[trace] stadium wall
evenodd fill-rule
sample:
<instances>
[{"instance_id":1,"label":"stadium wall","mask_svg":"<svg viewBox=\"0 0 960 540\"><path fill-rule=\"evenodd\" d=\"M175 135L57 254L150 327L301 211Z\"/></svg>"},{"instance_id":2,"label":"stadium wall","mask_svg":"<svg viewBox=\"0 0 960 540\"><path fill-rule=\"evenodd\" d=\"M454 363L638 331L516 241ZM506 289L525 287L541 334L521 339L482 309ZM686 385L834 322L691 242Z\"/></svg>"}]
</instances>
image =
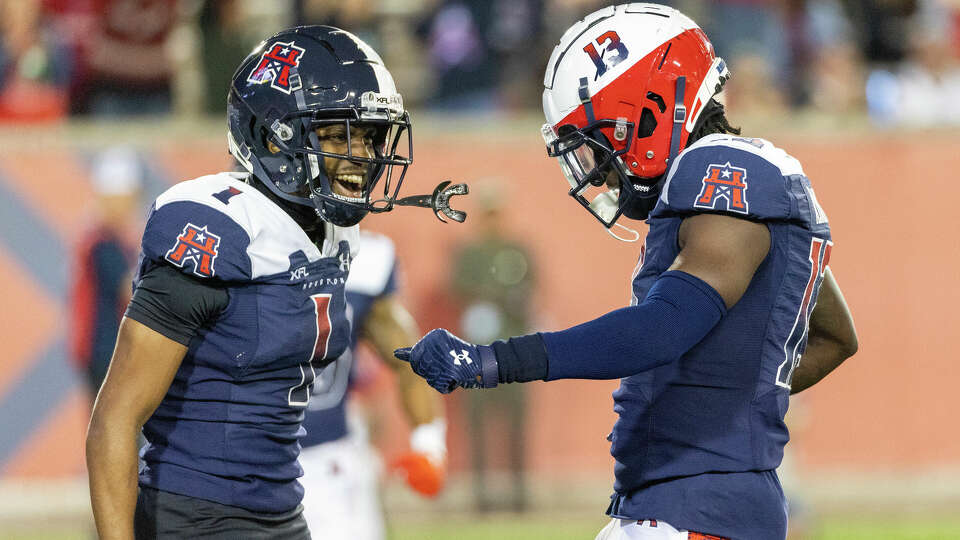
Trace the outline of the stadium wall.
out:
<instances>
[{"instance_id":1,"label":"stadium wall","mask_svg":"<svg viewBox=\"0 0 960 540\"><path fill-rule=\"evenodd\" d=\"M960 468L960 432L953 428L960 411L953 394L953 379L958 373L955 340L960 329L954 307L960 304L960 241L953 200L960 132L859 134L855 137L814 132L773 135L769 138L801 160L832 223L835 245L831 265L856 319L861 351L819 386L800 395L791 418L795 440L791 443L801 468L812 473L831 471L903 473ZM89 157L117 140L140 148L148 165L147 192L154 196L170 183L231 167L219 126L161 125L153 126L77 126L0 135L0 340L4 350L0 386L0 480L73 477L83 473L83 437L89 404L66 353L69 250L90 214ZM536 124L519 124L504 130L456 120L417 134L415 161L405 184L405 194L428 193L440 180L505 183L508 228L531 245L538 279L536 302L540 330L560 329L627 304L630 278L640 244L626 245L611 239L593 219L565 194L567 186L555 163L544 155ZM572 470L609 477L612 464L605 439L614 419L610 395L616 383L567 381L530 386L528 461L533 472L561 476ZM437 326L455 327L455 307L444 294L452 251L476 232L469 219L465 225L441 224L426 210L401 208L391 214L369 217L363 225L390 235L396 241L404 270L406 299L424 331ZM457 393L447 399L451 418L451 464L455 471L468 467L463 425ZM405 426L395 409L379 411L380 443L390 453L405 444ZM391 393L386 375L364 395ZM477 207L469 200L454 200L468 213Z\"/></svg>"}]
</instances>

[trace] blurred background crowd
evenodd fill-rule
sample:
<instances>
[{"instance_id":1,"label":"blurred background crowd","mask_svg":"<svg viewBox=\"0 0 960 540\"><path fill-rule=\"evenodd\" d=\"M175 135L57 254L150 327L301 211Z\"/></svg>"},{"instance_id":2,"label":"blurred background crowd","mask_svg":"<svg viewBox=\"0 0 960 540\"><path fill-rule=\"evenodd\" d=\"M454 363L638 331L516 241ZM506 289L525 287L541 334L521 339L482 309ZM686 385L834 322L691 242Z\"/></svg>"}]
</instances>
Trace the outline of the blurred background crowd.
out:
<instances>
[{"instance_id":1,"label":"blurred background crowd","mask_svg":"<svg viewBox=\"0 0 960 540\"><path fill-rule=\"evenodd\" d=\"M192 114L223 112L227 86L235 66L264 37L281 27L298 24L330 24L350 29L380 52L396 79L409 107L462 113L537 109L544 64L561 33L574 21L606 3L594 0L275 0L0 0L0 119L11 121L53 121L75 115ZM833 114L868 113L877 124L960 124L960 111L950 105L960 98L960 1L946 0L664 0L697 20L735 72L725 96L740 114L815 111Z\"/></svg>"},{"instance_id":2,"label":"blurred background crowd","mask_svg":"<svg viewBox=\"0 0 960 540\"><path fill-rule=\"evenodd\" d=\"M174 182L230 168L223 132L227 89L236 66L264 37L293 24L332 24L352 31L379 51L413 115L417 154L403 193L428 193L441 179L469 182L473 193L461 203L471 216L464 225L441 225L428 213L408 209L366 219L361 226L392 236L406 278L401 289L422 330L444 326L477 341L569 326L623 305L639 248L610 241L591 217L575 208L555 163L546 158L538 131L544 67L555 43L570 24L609 2L588 0L0 0L0 345L0 537L7 539L12 526L27 516L25 531L52 516L70 515L69 531L89 522L82 444L91 399L102 381L125 303L148 202ZM953 386L960 247L951 199L960 137L960 0L660 0L685 12L701 25L734 74L721 97L746 135L767 137L800 159L830 217L838 247L831 265L843 284L861 336L861 352L823 385L791 404L792 451L782 475L795 507L796 538L901 538L897 536L817 535L816 512L874 510L912 530L917 522L900 518L916 506L944 508L953 533L907 534L904 538L960 537L960 446ZM611 381L575 381L549 385L513 385L485 395L454 393L446 399L449 422L450 495L429 505L392 495L385 506L440 523L461 511L552 512L538 530L503 519L514 537L498 531L476 538L539 538L524 531L555 531L567 516L585 512L581 539L601 526L612 466L605 437L612 423ZM375 375L357 377L376 443L386 454L407 442L392 390ZM416 531L396 538L431 538ZM40 479L36 492L23 487Z\"/></svg>"}]
</instances>

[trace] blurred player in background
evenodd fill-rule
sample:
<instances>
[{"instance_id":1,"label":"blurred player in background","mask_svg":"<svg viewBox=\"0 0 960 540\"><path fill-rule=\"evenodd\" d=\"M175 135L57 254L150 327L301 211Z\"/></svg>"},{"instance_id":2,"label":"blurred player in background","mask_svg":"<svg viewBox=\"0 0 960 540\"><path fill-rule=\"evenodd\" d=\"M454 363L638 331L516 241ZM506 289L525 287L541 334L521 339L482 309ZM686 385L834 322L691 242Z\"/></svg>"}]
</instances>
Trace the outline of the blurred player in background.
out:
<instances>
[{"instance_id":1,"label":"blurred player in background","mask_svg":"<svg viewBox=\"0 0 960 540\"><path fill-rule=\"evenodd\" d=\"M368 212L391 210L412 155L409 117L392 79L376 52L352 34L332 27L312 26L282 31L265 40L238 66L228 94L228 149L248 172L214 174L178 184L157 198L145 228L135 290L120 331L106 380L97 398L87 437L87 459L94 516L101 538L310 538L301 505L299 440L304 433L301 423L317 371L342 355L351 341L344 287L357 244L357 224ZM136 437L142 425L145 440L138 483Z\"/></svg>"},{"instance_id":2,"label":"blurred player in background","mask_svg":"<svg viewBox=\"0 0 960 540\"><path fill-rule=\"evenodd\" d=\"M454 258L451 280L451 292L461 306L460 329L468 340L475 342L488 342L531 331L530 302L534 287L534 275L532 259L526 247L507 230L503 214L502 188L490 180L474 189L474 198L479 204L476 224L478 235L460 248ZM466 397L470 424L474 427L469 430L475 504L478 511L483 512L506 508L516 512L525 511L528 502L525 473L527 388L522 385L510 385L488 392L471 393ZM491 451L500 446L506 446L509 472L509 491L501 494L491 487Z\"/></svg>"},{"instance_id":3,"label":"blurred player in background","mask_svg":"<svg viewBox=\"0 0 960 540\"><path fill-rule=\"evenodd\" d=\"M532 334L478 346L437 328L411 348L395 352L441 392L513 382L566 379L623 379L613 397L619 418L610 436L616 481L607 513L613 518L597 539L695 539L782 540L787 534L786 503L776 472L789 434L783 420L791 395L817 382L858 349L852 318L828 266L832 245L829 223L799 162L764 139L741 137L715 98L730 74L701 29L681 12L655 4L627 4L600 9L574 25L562 37L547 65L543 103L548 123L542 127L549 155L557 158L571 187L570 194L608 229L616 225L621 239L636 240L640 235L617 221L621 216L648 221L649 231L632 279L632 305L563 331Z\"/></svg>"},{"instance_id":4,"label":"blurred player in background","mask_svg":"<svg viewBox=\"0 0 960 540\"><path fill-rule=\"evenodd\" d=\"M130 298L130 283L136 259L136 250L130 233L143 225L139 219L142 170L136 153L129 148L113 147L95 156L91 170L92 187L96 197L96 220L81 238L74 256L73 267L79 270L74 274L71 293L72 325L72 357L77 368L84 374L92 403L105 377L113 350L123 312Z\"/></svg>"},{"instance_id":5,"label":"blurred player in background","mask_svg":"<svg viewBox=\"0 0 960 540\"><path fill-rule=\"evenodd\" d=\"M346 283L347 316L351 323L351 345L337 361L330 364L318 375L303 424L306 431L299 460L305 472L299 481L304 487L303 514L314 538L348 538L354 540L376 540L385 538L383 514L379 499L378 484L382 463L369 443L365 421L349 409L348 397L354 365L354 352L358 339L365 339L395 372L396 382L405 412L413 427L410 438L410 452L400 457L394 465L400 468L410 486L420 494L430 497L437 495L444 484L446 460L446 425L439 396L391 353L397 348L416 342L419 333L414 320L397 297L397 270L395 246L387 236L364 232L359 237L359 250Z\"/></svg>"}]
</instances>

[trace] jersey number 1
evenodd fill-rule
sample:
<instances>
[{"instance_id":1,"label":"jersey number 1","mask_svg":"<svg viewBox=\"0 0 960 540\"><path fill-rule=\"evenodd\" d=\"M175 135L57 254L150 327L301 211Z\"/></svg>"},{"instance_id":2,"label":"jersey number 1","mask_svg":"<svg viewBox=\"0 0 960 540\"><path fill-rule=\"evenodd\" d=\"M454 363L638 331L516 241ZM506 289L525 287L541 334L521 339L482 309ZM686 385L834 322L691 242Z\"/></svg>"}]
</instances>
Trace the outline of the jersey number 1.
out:
<instances>
[{"instance_id":1,"label":"jersey number 1","mask_svg":"<svg viewBox=\"0 0 960 540\"><path fill-rule=\"evenodd\" d=\"M314 364L323 360L326 355L331 329L331 323L329 313L331 294L318 294L311 296L314 306L316 318L316 338L312 354L308 362L299 364L301 375L301 382L288 391L288 405L296 407L307 407L311 386L316 378L316 368Z\"/></svg>"},{"instance_id":2,"label":"jersey number 1","mask_svg":"<svg viewBox=\"0 0 960 540\"><path fill-rule=\"evenodd\" d=\"M809 260L811 266L810 275L807 282L801 304L794 324L790 334L786 340L783 348L785 360L778 367L776 385L790 389L794 370L801 362L801 350L809 329L809 321L815 304L812 300L814 291L818 291L828 264L833 244L831 241L814 237L811 241Z\"/></svg>"}]
</instances>

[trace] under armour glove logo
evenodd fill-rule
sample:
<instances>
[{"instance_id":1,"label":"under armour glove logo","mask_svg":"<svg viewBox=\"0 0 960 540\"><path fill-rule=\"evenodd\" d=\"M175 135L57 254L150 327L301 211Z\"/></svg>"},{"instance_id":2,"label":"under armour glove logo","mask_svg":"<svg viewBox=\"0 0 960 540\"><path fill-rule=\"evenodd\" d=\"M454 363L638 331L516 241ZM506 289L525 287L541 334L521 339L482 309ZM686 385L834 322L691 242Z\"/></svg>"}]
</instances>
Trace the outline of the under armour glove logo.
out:
<instances>
[{"instance_id":1,"label":"under armour glove logo","mask_svg":"<svg viewBox=\"0 0 960 540\"><path fill-rule=\"evenodd\" d=\"M474 361L481 358L478 346L463 340L444 329L435 329L422 338L414 347L397 349L394 353L397 358L409 362L414 372L421 376L434 388L442 393L448 393L458 387L471 388L480 388L482 380L481 361Z\"/></svg>"},{"instance_id":2,"label":"under armour glove logo","mask_svg":"<svg viewBox=\"0 0 960 540\"><path fill-rule=\"evenodd\" d=\"M469 355L469 351L461 348L461 354L457 354L453 349L449 351L450 355L454 357L454 365L460 366L465 360L466 364L473 364L472 360Z\"/></svg>"}]
</instances>

